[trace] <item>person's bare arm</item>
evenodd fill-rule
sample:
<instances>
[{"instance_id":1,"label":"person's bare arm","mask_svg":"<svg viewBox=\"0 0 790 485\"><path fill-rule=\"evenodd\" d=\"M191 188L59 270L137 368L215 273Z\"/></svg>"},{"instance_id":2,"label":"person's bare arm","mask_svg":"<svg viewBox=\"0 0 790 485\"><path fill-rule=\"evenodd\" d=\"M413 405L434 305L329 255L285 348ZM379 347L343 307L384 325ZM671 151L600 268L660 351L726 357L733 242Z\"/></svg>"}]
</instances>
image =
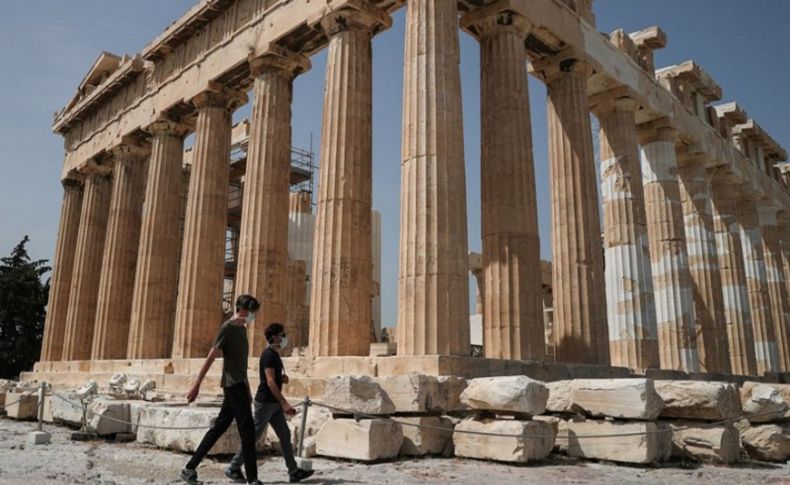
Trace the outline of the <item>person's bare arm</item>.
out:
<instances>
[{"instance_id":1,"label":"person's bare arm","mask_svg":"<svg viewBox=\"0 0 790 485\"><path fill-rule=\"evenodd\" d=\"M217 348L212 346L206 358L192 387L186 395L188 403L192 403L198 396L201 384L213 362L219 353Z\"/></svg>"},{"instance_id":2,"label":"person's bare arm","mask_svg":"<svg viewBox=\"0 0 790 485\"><path fill-rule=\"evenodd\" d=\"M296 413L295 409L289 404L282 394L279 388L276 383L275 376L275 370L272 368L264 368L267 384L272 394L275 398L281 405L285 413L289 415L295 415Z\"/></svg>"}]
</instances>

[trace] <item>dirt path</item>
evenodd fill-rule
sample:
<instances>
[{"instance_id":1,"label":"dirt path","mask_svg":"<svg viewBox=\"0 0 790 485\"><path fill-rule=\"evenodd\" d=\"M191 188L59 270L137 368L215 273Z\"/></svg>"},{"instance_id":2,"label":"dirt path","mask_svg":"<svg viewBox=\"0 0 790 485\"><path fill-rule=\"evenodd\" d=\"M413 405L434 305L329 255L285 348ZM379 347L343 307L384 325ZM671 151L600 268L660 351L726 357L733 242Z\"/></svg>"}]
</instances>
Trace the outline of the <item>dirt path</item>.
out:
<instances>
[{"instance_id":1,"label":"dirt path","mask_svg":"<svg viewBox=\"0 0 790 485\"><path fill-rule=\"evenodd\" d=\"M718 485L741 484L790 484L790 473L785 466L758 466L718 467L714 466L643 468L577 461L562 456L536 465L526 466L511 466L489 462L459 459L417 459L367 465L348 462L315 459L313 463L317 473L305 483L320 484L356 484L360 483L391 484L423 483L427 482L489 485L510 483L563 484L577 483L610 485L639 484L695 484L714 483ZM189 458L184 454L165 451L133 443L120 444L101 441L87 442L70 442L70 429L54 426L45 427L53 436L52 444L44 446L26 445L26 434L35 427L33 423L24 423L2 418L0 422L0 484L14 484L81 483L98 485L160 483L179 483L176 479L178 470ZM280 456L271 456L259 461L259 476L266 483L287 483L287 477ZM222 471L228 457L221 460L206 460L199 469L201 479L208 483L229 484Z\"/></svg>"}]
</instances>

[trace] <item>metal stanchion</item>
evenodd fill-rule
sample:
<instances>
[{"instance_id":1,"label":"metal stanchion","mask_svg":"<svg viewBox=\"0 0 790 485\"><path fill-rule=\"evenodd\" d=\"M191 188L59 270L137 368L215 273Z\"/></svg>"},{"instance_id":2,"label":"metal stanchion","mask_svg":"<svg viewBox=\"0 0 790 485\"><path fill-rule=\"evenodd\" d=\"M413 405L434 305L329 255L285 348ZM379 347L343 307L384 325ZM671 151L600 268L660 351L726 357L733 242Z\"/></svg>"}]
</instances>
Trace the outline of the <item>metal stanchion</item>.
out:
<instances>
[{"instance_id":1,"label":"metal stanchion","mask_svg":"<svg viewBox=\"0 0 790 485\"><path fill-rule=\"evenodd\" d=\"M49 444L51 440L51 436L49 432L43 431L43 425L44 403L46 383L42 382L39 388L38 397L38 407L37 420L38 418L37 430L28 433L27 440L29 444Z\"/></svg>"},{"instance_id":2,"label":"metal stanchion","mask_svg":"<svg viewBox=\"0 0 790 485\"><path fill-rule=\"evenodd\" d=\"M295 457L298 467L304 470L312 470L312 460L309 459L303 456L304 438L306 430L307 419L307 415L311 402L309 396L306 396L303 401L302 410L300 434L298 442L297 457Z\"/></svg>"}]
</instances>

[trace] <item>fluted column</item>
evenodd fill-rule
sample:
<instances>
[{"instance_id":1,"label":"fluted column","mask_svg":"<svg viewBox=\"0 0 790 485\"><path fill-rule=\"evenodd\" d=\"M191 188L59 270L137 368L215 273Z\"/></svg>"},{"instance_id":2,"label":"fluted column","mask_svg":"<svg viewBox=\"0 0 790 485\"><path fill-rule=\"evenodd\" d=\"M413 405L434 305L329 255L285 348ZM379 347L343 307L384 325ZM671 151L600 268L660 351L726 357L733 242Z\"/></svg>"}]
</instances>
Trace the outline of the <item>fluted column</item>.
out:
<instances>
[{"instance_id":1,"label":"fluted column","mask_svg":"<svg viewBox=\"0 0 790 485\"><path fill-rule=\"evenodd\" d=\"M591 128L587 92L587 81L592 69L587 65L571 57L561 57L533 63L533 68L545 77L548 94L548 119L550 171L552 207L552 233L555 355L558 362L610 364L607 324L602 244Z\"/></svg>"},{"instance_id":2,"label":"fluted column","mask_svg":"<svg viewBox=\"0 0 790 485\"><path fill-rule=\"evenodd\" d=\"M105 244L102 262L91 356L91 360L118 359L126 357L128 340L141 219L147 162L147 152L140 147L131 145L122 145L113 149L114 163L112 189Z\"/></svg>"},{"instance_id":3,"label":"fluted column","mask_svg":"<svg viewBox=\"0 0 790 485\"><path fill-rule=\"evenodd\" d=\"M445 354L470 355L467 256L467 221L459 56L457 5L453 1L407 0L404 76L398 307L398 355Z\"/></svg>"},{"instance_id":4,"label":"fluted column","mask_svg":"<svg viewBox=\"0 0 790 485\"><path fill-rule=\"evenodd\" d=\"M783 264L785 279L786 283L790 286L790 206L781 211L778 216L778 221L780 229L781 244L783 256Z\"/></svg>"},{"instance_id":5,"label":"fluted column","mask_svg":"<svg viewBox=\"0 0 790 485\"><path fill-rule=\"evenodd\" d=\"M319 356L369 355L372 316L370 292L372 283L371 221L372 191L372 99L371 40L374 29L389 26L391 21L386 14L363 2L366 11L344 10L333 13L323 19L322 26L329 38L320 156L321 166L313 251L309 343L311 354Z\"/></svg>"},{"instance_id":6,"label":"fluted column","mask_svg":"<svg viewBox=\"0 0 790 485\"><path fill-rule=\"evenodd\" d=\"M747 195L740 198L737 203L737 217L740 228L744 259L744 265L746 276L753 324L756 366L758 375L768 372L776 372L780 370L777 345L775 337L773 316L771 311L770 298L767 281L763 247L759 221L757 195Z\"/></svg>"},{"instance_id":7,"label":"fluted column","mask_svg":"<svg viewBox=\"0 0 790 485\"><path fill-rule=\"evenodd\" d=\"M285 323L287 315L286 291L288 263L288 232L289 186L291 159L291 119L292 85L295 74L309 69L309 59L284 51L276 51L250 61L254 78L252 116L246 170L238 255L238 268L235 287L237 294L253 294L263 303L248 334L251 344L251 355L259 355L267 344L263 333L267 325L274 322Z\"/></svg>"},{"instance_id":8,"label":"fluted column","mask_svg":"<svg viewBox=\"0 0 790 485\"><path fill-rule=\"evenodd\" d=\"M675 151L676 131L667 127L647 127L640 130L641 153L646 212L652 267L661 368L695 372L699 370L699 366L694 319L694 301L691 277L689 269L679 185L677 174L677 160Z\"/></svg>"},{"instance_id":9,"label":"fluted column","mask_svg":"<svg viewBox=\"0 0 790 485\"><path fill-rule=\"evenodd\" d=\"M187 127L163 118L146 128L153 138L146 185L132 303L131 320L128 340L127 357L131 359L165 358L170 356L173 346L174 319L178 286L178 264L181 248L181 235L180 224L182 197L184 187L182 171L183 155L183 137L188 131Z\"/></svg>"},{"instance_id":10,"label":"fluted column","mask_svg":"<svg viewBox=\"0 0 790 485\"><path fill-rule=\"evenodd\" d=\"M484 355L489 358L543 361L545 353L541 280L533 276L540 263L540 246L538 232L534 168L525 43L531 24L525 17L511 12L490 12L484 9L467 14L461 21L464 28L474 34L480 42L481 69L481 204L483 287L483 309Z\"/></svg>"},{"instance_id":11,"label":"fluted column","mask_svg":"<svg viewBox=\"0 0 790 485\"><path fill-rule=\"evenodd\" d=\"M62 360L88 360L91 355L93 334L103 251L105 240L111 193L111 178L104 172L91 174L86 177L74 257L74 266L71 281L62 356Z\"/></svg>"},{"instance_id":12,"label":"fluted column","mask_svg":"<svg viewBox=\"0 0 790 485\"><path fill-rule=\"evenodd\" d=\"M770 299L771 310L774 326L774 333L777 346L777 355L779 370L785 372L790 371L790 341L788 343L790 327L790 292L785 279L780 229L778 225L777 216L778 208L770 206L759 206L759 213L763 244L767 287Z\"/></svg>"},{"instance_id":13,"label":"fluted column","mask_svg":"<svg viewBox=\"0 0 790 485\"><path fill-rule=\"evenodd\" d=\"M756 375L754 335L740 229L736 219L737 201L733 193L733 183L726 178L714 178L712 185L712 202L713 220L715 231L723 297L724 323L727 333L731 372L738 375Z\"/></svg>"},{"instance_id":14,"label":"fluted column","mask_svg":"<svg viewBox=\"0 0 790 485\"><path fill-rule=\"evenodd\" d=\"M600 125L600 147L606 292L608 313L609 345L612 365L641 369L658 368L660 364L650 255L635 114L639 106L635 100L625 97L614 98L610 96L596 103L594 110Z\"/></svg>"},{"instance_id":15,"label":"fluted column","mask_svg":"<svg viewBox=\"0 0 790 485\"><path fill-rule=\"evenodd\" d=\"M711 187L704 165L705 158L695 155L682 156L679 172L680 189L689 266L692 280L695 310L695 323L700 370L704 372L730 372L730 366L721 277L712 212Z\"/></svg>"},{"instance_id":16,"label":"fluted column","mask_svg":"<svg viewBox=\"0 0 790 485\"><path fill-rule=\"evenodd\" d=\"M173 358L185 358L202 357L207 353L222 317L222 297L224 273L225 235L227 216L232 109L246 101L246 95L218 88L198 94L192 101L197 110L197 118L182 248L173 350Z\"/></svg>"},{"instance_id":17,"label":"fluted column","mask_svg":"<svg viewBox=\"0 0 790 485\"><path fill-rule=\"evenodd\" d=\"M62 359L64 338L74 264L74 259L80 220L83 195L83 186L80 180L69 178L62 181L64 191L63 196L53 266L40 360L45 361L58 361Z\"/></svg>"}]
</instances>

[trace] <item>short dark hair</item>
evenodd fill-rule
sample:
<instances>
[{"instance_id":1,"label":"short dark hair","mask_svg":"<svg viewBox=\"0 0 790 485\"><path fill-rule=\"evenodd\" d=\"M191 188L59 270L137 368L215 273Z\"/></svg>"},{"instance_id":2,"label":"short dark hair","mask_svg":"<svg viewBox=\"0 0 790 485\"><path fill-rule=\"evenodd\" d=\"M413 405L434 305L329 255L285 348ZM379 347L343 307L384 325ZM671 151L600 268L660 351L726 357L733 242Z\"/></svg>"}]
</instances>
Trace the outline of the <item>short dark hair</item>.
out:
<instances>
[{"instance_id":1,"label":"short dark hair","mask_svg":"<svg viewBox=\"0 0 790 485\"><path fill-rule=\"evenodd\" d=\"M237 311L242 310L246 310L250 312L256 312L260 307L260 303L257 299L250 295L246 294L243 294L238 296L236 300L235 305Z\"/></svg>"},{"instance_id":2,"label":"short dark hair","mask_svg":"<svg viewBox=\"0 0 790 485\"><path fill-rule=\"evenodd\" d=\"M284 332L284 326L279 323L270 323L265 330L265 337L268 342L271 342L275 336L279 334Z\"/></svg>"}]
</instances>

